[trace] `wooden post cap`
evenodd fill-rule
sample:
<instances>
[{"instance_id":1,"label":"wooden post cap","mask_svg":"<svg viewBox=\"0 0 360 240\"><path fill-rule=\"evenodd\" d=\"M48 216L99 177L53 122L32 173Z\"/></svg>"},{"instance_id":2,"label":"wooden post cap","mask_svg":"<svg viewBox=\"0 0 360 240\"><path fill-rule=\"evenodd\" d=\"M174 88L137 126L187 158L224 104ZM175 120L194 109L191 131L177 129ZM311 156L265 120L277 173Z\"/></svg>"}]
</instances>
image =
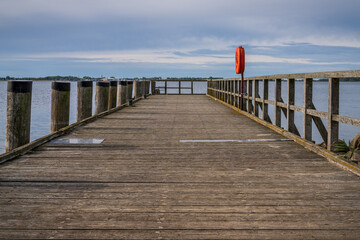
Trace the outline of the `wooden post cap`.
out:
<instances>
[{"instance_id":1,"label":"wooden post cap","mask_svg":"<svg viewBox=\"0 0 360 240\"><path fill-rule=\"evenodd\" d=\"M32 81L9 81L7 90L8 92L21 93L27 93L32 91Z\"/></svg>"}]
</instances>

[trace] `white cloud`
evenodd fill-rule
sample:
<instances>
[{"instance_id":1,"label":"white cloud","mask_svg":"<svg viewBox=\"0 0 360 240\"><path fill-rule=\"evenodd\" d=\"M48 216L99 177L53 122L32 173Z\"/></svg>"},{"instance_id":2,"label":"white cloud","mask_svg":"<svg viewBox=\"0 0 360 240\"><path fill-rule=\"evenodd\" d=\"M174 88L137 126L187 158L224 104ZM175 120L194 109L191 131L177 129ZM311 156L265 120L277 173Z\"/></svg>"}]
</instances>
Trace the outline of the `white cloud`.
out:
<instances>
[{"instance_id":1,"label":"white cloud","mask_svg":"<svg viewBox=\"0 0 360 240\"><path fill-rule=\"evenodd\" d=\"M234 54L210 54L194 55L189 53L195 49L191 48L192 49L181 49L181 55L175 53L180 49L157 49L153 50L149 49L129 50L119 51L100 51L78 52L69 52L49 53L13 56L12 60L38 61L56 59L64 59L67 61L78 62L101 63L149 63L172 64L188 64L201 66L205 66L221 64L234 64ZM360 65L360 62L318 62L309 58L284 58L265 55L254 55L248 54L246 57L246 63L276 63L299 64L326 65Z\"/></svg>"},{"instance_id":2,"label":"white cloud","mask_svg":"<svg viewBox=\"0 0 360 240\"><path fill-rule=\"evenodd\" d=\"M250 46L261 47L287 46L291 44L291 45L298 44L309 44L319 46L342 47L347 47L360 48L360 36L356 36L355 34L341 35L340 34L335 36L333 35L309 35L305 37L288 37L280 38L272 40L253 40L248 43Z\"/></svg>"}]
</instances>

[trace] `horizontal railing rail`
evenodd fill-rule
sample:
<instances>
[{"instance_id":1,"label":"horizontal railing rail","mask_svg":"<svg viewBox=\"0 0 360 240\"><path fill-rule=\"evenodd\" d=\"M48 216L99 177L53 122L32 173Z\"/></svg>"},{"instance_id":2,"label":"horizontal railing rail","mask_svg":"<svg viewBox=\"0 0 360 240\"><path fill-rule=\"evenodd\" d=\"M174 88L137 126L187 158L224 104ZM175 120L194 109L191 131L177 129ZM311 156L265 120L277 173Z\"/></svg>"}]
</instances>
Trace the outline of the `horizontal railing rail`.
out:
<instances>
[{"instance_id":1,"label":"horizontal railing rail","mask_svg":"<svg viewBox=\"0 0 360 240\"><path fill-rule=\"evenodd\" d=\"M163 79L161 80L152 80L152 85L151 83L152 89L152 93L153 95L157 94L164 95L190 95L199 94L204 95L206 94L206 90L202 93L195 93L194 88L194 82L197 83L202 82L206 82L209 80L207 79L192 80L188 79ZM171 82L178 82L177 86L170 86L167 84ZM190 86L185 87L182 83L182 82L186 82L186 83L190 82ZM190 90L190 92L189 93L185 93L181 90ZM158 86L158 83L163 83L163 86ZM167 91L170 90L179 90L174 92Z\"/></svg>"},{"instance_id":2,"label":"horizontal railing rail","mask_svg":"<svg viewBox=\"0 0 360 240\"><path fill-rule=\"evenodd\" d=\"M208 80L207 89L207 95L211 96L223 102L247 112L260 119L260 108L262 112L261 119L281 128L281 113L283 113L286 119L286 130L307 140L312 141L312 123L313 121L323 140L326 144L328 150L331 150L333 144L337 142L339 137L339 122L355 126L360 127L360 119L339 115L339 97L340 87L339 83L341 78L360 78L360 70L353 71L325 72L293 74L283 74L253 77L248 77L244 79L244 87L243 94L241 94L241 80L236 78L228 79L218 79ZM313 79L327 79L328 83L328 112L318 111L313 102ZM295 106L295 80L303 80L303 106ZM302 134L301 135L295 123L295 111L303 114ZM285 79L287 82L287 102L284 102L281 95L282 83ZM275 81L274 88L274 100L269 100L269 81ZM269 104L274 106L274 118L270 119L268 108ZM242 98L244 108L240 109L240 102ZM327 127L323 122L322 119L328 119ZM262 87L262 93L258 90Z\"/></svg>"}]
</instances>

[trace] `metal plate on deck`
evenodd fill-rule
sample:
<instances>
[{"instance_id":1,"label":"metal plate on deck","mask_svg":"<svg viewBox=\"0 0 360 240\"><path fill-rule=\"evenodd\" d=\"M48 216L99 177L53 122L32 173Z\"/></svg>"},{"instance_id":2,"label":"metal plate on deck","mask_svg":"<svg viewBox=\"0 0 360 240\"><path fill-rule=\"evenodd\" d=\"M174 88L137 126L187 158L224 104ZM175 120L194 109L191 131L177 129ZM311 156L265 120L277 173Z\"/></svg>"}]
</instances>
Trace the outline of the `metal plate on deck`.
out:
<instances>
[{"instance_id":1,"label":"metal plate on deck","mask_svg":"<svg viewBox=\"0 0 360 240\"><path fill-rule=\"evenodd\" d=\"M55 139L51 141L50 142L50 143L63 144L99 144L103 142L105 140L103 139L98 139L94 138L90 139L72 138L58 138L60 139Z\"/></svg>"},{"instance_id":2,"label":"metal plate on deck","mask_svg":"<svg viewBox=\"0 0 360 240\"><path fill-rule=\"evenodd\" d=\"M180 140L181 143L216 143L233 142L238 142L242 143L253 142L276 142L289 141L293 141L289 139L240 139L238 140Z\"/></svg>"}]
</instances>

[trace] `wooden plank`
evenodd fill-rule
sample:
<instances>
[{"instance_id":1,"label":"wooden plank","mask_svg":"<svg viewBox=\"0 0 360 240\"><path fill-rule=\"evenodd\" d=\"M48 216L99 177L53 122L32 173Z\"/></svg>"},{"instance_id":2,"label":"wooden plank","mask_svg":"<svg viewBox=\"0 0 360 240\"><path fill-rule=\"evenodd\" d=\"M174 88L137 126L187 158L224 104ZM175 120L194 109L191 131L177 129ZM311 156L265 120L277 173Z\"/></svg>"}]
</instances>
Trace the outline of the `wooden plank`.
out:
<instances>
[{"instance_id":1,"label":"wooden plank","mask_svg":"<svg viewBox=\"0 0 360 240\"><path fill-rule=\"evenodd\" d=\"M276 239L282 238L295 239L323 238L328 239L357 239L360 227L360 187L358 178L330 164L326 160L291 141L278 142L224 143L181 143L180 140L203 139L217 140L222 139L280 139L284 137L246 117L205 96L163 96L155 95L144 101L138 101L135 108L125 108L74 130L62 138L104 138L104 142L98 145L79 145L48 143L17 159L0 166L0 238L5 239L23 238L28 239L46 238L63 239L152 239L156 238L175 239Z\"/></svg>"}]
</instances>

